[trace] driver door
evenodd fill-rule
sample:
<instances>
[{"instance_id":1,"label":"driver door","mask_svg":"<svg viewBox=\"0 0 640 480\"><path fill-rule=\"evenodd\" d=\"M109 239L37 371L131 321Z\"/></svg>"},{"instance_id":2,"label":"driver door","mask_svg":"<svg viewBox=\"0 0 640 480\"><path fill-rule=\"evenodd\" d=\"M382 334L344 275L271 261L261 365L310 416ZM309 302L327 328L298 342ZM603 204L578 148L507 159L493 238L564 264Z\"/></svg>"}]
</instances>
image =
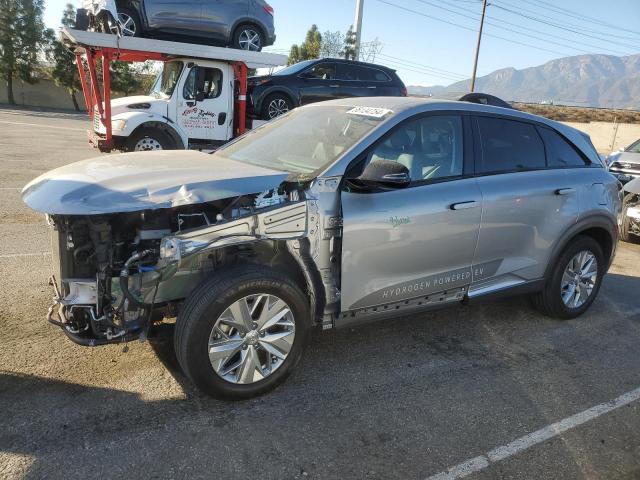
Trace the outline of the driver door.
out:
<instances>
[{"instance_id":1,"label":"driver door","mask_svg":"<svg viewBox=\"0 0 640 480\"><path fill-rule=\"evenodd\" d=\"M342 312L389 304L448 291L458 295L463 294L473 278L472 263L479 233L482 200L480 191L472 172L472 153L470 127L466 117L458 115L429 115L405 122L396 128L371 148L361 159L361 163L349 177L358 176L366 164L384 159L403 163L409 170L413 181L405 188L368 191L350 189L348 179L341 194L343 216L342 281Z\"/></svg>"},{"instance_id":2,"label":"driver door","mask_svg":"<svg viewBox=\"0 0 640 480\"><path fill-rule=\"evenodd\" d=\"M194 66L185 77L184 83L177 93L176 116L177 123L190 140L225 141L231 137L233 121L233 110L231 88L233 76L228 65L220 64L216 66Z\"/></svg>"}]
</instances>

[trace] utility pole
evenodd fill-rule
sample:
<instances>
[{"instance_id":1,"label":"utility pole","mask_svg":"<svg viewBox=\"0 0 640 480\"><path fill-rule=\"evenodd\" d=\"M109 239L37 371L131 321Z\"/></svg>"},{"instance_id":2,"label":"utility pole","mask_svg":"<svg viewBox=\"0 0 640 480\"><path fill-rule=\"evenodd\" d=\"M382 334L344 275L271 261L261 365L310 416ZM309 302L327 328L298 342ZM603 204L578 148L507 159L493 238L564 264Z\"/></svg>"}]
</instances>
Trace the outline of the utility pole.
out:
<instances>
[{"instance_id":1,"label":"utility pole","mask_svg":"<svg viewBox=\"0 0 640 480\"><path fill-rule=\"evenodd\" d=\"M356 0L355 21L355 32L356 36L355 45L355 60L360 60L361 39L362 21L363 16L364 0Z\"/></svg>"},{"instance_id":2,"label":"utility pole","mask_svg":"<svg viewBox=\"0 0 640 480\"><path fill-rule=\"evenodd\" d=\"M475 86L477 67L478 61L481 42L484 21L487 4L487 0L483 0L483 5L478 36L474 63L472 77L471 79L470 92L474 92Z\"/></svg>"}]
</instances>

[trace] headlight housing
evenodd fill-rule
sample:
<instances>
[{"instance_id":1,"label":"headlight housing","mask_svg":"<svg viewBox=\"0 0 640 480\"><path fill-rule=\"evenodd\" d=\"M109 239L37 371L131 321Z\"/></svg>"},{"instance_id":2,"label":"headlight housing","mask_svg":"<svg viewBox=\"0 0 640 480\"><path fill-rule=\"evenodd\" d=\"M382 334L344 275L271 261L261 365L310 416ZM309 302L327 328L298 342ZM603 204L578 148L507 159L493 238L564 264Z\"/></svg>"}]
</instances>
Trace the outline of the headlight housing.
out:
<instances>
[{"instance_id":1,"label":"headlight housing","mask_svg":"<svg viewBox=\"0 0 640 480\"><path fill-rule=\"evenodd\" d=\"M126 120L122 119L117 119L119 120L114 120L111 122L112 130L124 130L126 126Z\"/></svg>"}]
</instances>

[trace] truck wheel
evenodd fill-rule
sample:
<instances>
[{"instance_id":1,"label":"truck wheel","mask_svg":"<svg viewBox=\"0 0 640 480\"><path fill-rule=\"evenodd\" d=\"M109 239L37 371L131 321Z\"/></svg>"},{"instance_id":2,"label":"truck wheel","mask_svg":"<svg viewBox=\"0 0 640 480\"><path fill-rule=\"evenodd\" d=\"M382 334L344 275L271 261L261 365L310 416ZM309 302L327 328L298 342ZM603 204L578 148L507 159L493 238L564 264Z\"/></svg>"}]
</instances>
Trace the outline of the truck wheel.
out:
<instances>
[{"instance_id":1,"label":"truck wheel","mask_svg":"<svg viewBox=\"0 0 640 480\"><path fill-rule=\"evenodd\" d=\"M240 26L234 31L232 46L238 49L254 51L261 51L265 41L264 36L260 30L260 29L250 24L245 24Z\"/></svg>"},{"instance_id":2,"label":"truck wheel","mask_svg":"<svg viewBox=\"0 0 640 480\"><path fill-rule=\"evenodd\" d=\"M585 236L579 236L567 246L557 261L542 291L532 296L532 301L535 307L543 314L552 317L562 319L569 319L576 318L587 310L595 299L600 288L606 265L605 259L600 246L593 238Z\"/></svg>"},{"instance_id":3,"label":"truck wheel","mask_svg":"<svg viewBox=\"0 0 640 480\"><path fill-rule=\"evenodd\" d=\"M181 309L176 325L174 343L177 359L184 372L201 391L218 398L235 399L250 398L271 390L283 382L299 362L307 342L310 329L309 301L303 292L287 277L273 270L262 266L245 265L215 275L194 291Z\"/></svg>"},{"instance_id":4,"label":"truck wheel","mask_svg":"<svg viewBox=\"0 0 640 480\"><path fill-rule=\"evenodd\" d=\"M136 132L127 139L126 146L128 151L143 151L166 150L176 150L176 145L173 139L163 131L157 128L145 128Z\"/></svg>"},{"instance_id":5,"label":"truck wheel","mask_svg":"<svg viewBox=\"0 0 640 480\"><path fill-rule=\"evenodd\" d=\"M269 96L264 102L261 115L263 120L270 120L286 113L294 108L293 103L288 96L280 93L276 93Z\"/></svg>"}]
</instances>

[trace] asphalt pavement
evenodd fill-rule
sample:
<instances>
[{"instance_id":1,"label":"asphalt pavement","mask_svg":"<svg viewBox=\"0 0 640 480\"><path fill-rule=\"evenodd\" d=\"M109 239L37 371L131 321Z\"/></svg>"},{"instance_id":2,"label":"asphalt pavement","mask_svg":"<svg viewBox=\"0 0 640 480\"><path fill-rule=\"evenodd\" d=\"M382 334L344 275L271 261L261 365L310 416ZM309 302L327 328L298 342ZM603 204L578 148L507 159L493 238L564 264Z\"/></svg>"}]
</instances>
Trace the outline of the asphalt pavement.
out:
<instances>
[{"instance_id":1,"label":"asphalt pavement","mask_svg":"<svg viewBox=\"0 0 640 480\"><path fill-rule=\"evenodd\" d=\"M256 399L234 403L209 399L193 389L177 367L168 326L152 342L140 343L91 349L74 345L43 318L52 296L46 281L50 273L49 240L42 216L29 211L20 201L19 190L25 183L46 170L96 155L88 146L85 130L90 126L86 115L0 109L0 478L59 479L113 478L302 479L427 479L431 478L516 479L639 479L640 467L640 245L621 244L614 264L592 309L578 320L558 321L539 316L523 298L486 302L342 330L315 333L298 370L276 391Z\"/></svg>"}]
</instances>

